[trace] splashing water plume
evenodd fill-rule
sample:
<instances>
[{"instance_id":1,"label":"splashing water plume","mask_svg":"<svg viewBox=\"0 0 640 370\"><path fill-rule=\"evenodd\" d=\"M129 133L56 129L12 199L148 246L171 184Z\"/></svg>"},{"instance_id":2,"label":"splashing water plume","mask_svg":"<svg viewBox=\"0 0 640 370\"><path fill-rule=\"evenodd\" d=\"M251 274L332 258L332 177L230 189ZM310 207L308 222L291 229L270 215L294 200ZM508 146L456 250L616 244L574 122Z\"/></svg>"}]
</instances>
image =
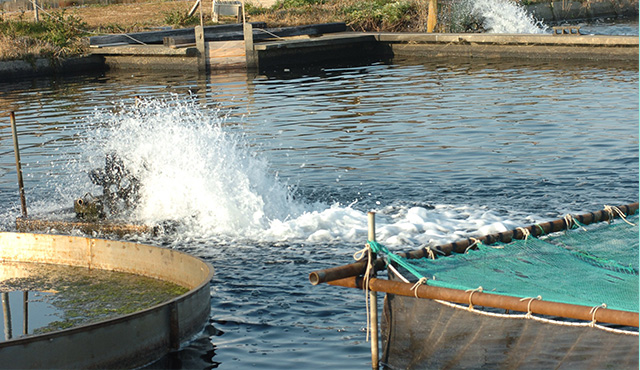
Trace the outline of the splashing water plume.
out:
<instances>
[{"instance_id":1,"label":"splashing water plume","mask_svg":"<svg viewBox=\"0 0 640 370\"><path fill-rule=\"evenodd\" d=\"M141 100L135 109L124 107L116 114L101 112L97 113L95 119L102 123L87 143L86 153L99 153L101 157L109 153L116 153L141 184L140 201L131 217L148 224L156 224L169 220L194 228L201 234L221 233L226 234L242 233L252 229L265 229L269 224L269 220L296 216L304 211L304 206L295 202L286 186L280 183L277 177L270 175L268 164L250 152L246 143L240 138L224 130L223 121L217 112L210 114L199 109L193 101L181 102L175 101ZM100 158L88 160L100 166Z\"/></svg>"},{"instance_id":2,"label":"splashing water plume","mask_svg":"<svg viewBox=\"0 0 640 370\"><path fill-rule=\"evenodd\" d=\"M542 23L538 21L521 6L509 0L473 0L472 11L484 19L484 25L488 32L495 33L510 33L533 34L544 33L547 29Z\"/></svg>"},{"instance_id":3,"label":"splashing water plume","mask_svg":"<svg viewBox=\"0 0 640 370\"><path fill-rule=\"evenodd\" d=\"M481 28L490 33L529 34L538 34L547 32L547 28L542 22L535 19L532 14L528 13L524 7L510 0L461 0L453 3L452 29L460 29L455 32L467 30L470 23L480 23Z\"/></svg>"},{"instance_id":4,"label":"splashing water plume","mask_svg":"<svg viewBox=\"0 0 640 370\"><path fill-rule=\"evenodd\" d=\"M123 162L125 166L140 182L140 201L128 218L133 221L154 225L169 221L178 225L180 237L231 240L248 240L271 243L290 242L319 243L364 242L367 235L367 212L355 209L353 205L327 204L314 200L294 199L294 190L281 181L271 170L267 161L259 156L244 137L225 124L220 112L203 109L194 101L175 98L168 100L142 100L135 107L121 106L114 111L97 111L87 124L87 138L81 142L83 159L71 161L74 166L89 165L93 168L103 166L106 154L116 154ZM500 216L481 208L441 206L427 207L404 205L379 209L378 233L380 241L393 245L417 245L444 241L474 232L503 231L512 225ZM70 172L86 174L87 168L77 168ZM87 180L82 180L75 188L89 185ZM70 181L78 182L78 175ZM69 184L58 185L68 189Z\"/></svg>"}]
</instances>

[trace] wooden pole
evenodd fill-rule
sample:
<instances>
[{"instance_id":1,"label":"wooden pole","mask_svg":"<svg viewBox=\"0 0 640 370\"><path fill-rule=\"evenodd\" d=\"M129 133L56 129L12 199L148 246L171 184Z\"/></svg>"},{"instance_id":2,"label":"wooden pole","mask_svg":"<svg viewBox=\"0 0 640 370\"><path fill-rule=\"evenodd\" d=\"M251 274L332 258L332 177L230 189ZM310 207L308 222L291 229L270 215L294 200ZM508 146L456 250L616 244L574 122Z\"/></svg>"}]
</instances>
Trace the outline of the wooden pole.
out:
<instances>
[{"instance_id":1,"label":"wooden pole","mask_svg":"<svg viewBox=\"0 0 640 370\"><path fill-rule=\"evenodd\" d=\"M34 18L36 23L39 22L39 12L37 2L37 0L33 0L32 2L34 10Z\"/></svg>"},{"instance_id":2,"label":"wooden pole","mask_svg":"<svg viewBox=\"0 0 640 370\"><path fill-rule=\"evenodd\" d=\"M390 294L427 299L439 300L468 305L472 294L472 303L478 306L498 308L518 312L530 312L535 314L560 317L585 321L591 321L595 318L597 322L636 327L639 325L639 316L637 312L624 311L605 308L601 308L594 312L592 307L540 300L523 300L519 297L508 296L482 292L473 292L455 289L433 286L422 284L414 290L412 283L373 278L369 283L369 289ZM328 283L330 285L364 289L363 277L350 277Z\"/></svg>"},{"instance_id":3,"label":"wooden pole","mask_svg":"<svg viewBox=\"0 0 640 370\"><path fill-rule=\"evenodd\" d=\"M369 291L370 310L369 314L370 318L371 342L372 370L379 370L379 350L378 327L378 317L377 296L377 292L373 290ZM368 212L368 241L376 241L375 230L375 212ZM370 261L371 265L371 270L369 278L371 279L375 278L376 273L373 265L376 258L376 254L369 251L371 255Z\"/></svg>"},{"instance_id":4,"label":"wooden pole","mask_svg":"<svg viewBox=\"0 0 640 370\"><path fill-rule=\"evenodd\" d=\"M243 25L244 36L245 52L247 70L252 71L258 70L258 61L256 53L254 49L253 31L253 27L251 23L244 22Z\"/></svg>"},{"instance_id":5,"label":"wooden pole","mask_svg":"<svg viewBox=\"0 0 640 370\"><path fill-rule=\"evenodd\" d=\"M23 335L27 335L28 333L28 303L29 291L24 291L23 294Z\"/></svg>"},{"instance_id":6,"label":"wooden pole","mask_svg":"<svg viewBox=\"0 0 640 370\"><path fill-rule=\"evenodd\" d=\"M428 34L434 31L436 25L437 19L437 4L436 0L429 0L428 9L427 30Z\"/></svg>"},{"instance_id":7,"label":"wooden pole","mask_svg":"<svg viewBox=\"0 0 640 370\"><path fill-rule=\"evenodd\" d=\"M197 26L194 28L195 36L196 47L198 51L198 66L199 72L207 72L208 56L204 34L204 28L201 26Z\"/></svg>"},{"instance_id":8,"label":"wooden pole","mask_svg":"<svg viewBox=\"0 0 640 370\"><path fill-rule=\"evenodd\" d=\"M14 112L10 112L10 117L13 139L17 173L18 179L19 191L21 203L22 211L22 216L27 219L27 210L22 173L20 157L18 140L17 131Z\"/></svg>"},{"instance_id":9,"label":"wooden pole","mask_svg":"<svg viewBox=\"0 0 640 370\"><path fill-rule=\"evenodd\" d=\"M4 322L4 330L5 340L9 340L12 339L12 329L11 314L9 302L9 296L7 292L0 293L1 297L3 310Z\"/></svg>"}]
</instances>

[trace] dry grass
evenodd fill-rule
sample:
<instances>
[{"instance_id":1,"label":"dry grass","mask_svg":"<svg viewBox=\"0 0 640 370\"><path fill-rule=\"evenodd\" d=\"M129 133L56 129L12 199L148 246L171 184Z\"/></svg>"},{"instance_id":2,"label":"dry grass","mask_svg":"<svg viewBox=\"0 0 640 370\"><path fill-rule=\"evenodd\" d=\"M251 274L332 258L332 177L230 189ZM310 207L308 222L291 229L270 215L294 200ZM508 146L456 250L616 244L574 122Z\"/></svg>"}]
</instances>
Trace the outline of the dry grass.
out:
<instances>
[{"instance_id":1,"label":"dry grass","mask_svg":"<svg viewBox=\"0 0 640 370\"><path fill-rule=\"evenodd\" d=\"M0 60L5 60L24 59L30 56L54 55L56 52L56 48L52 45L43 41L25 37L12 38L4 35L0 35Z\"/></svg>"}]
</instances>

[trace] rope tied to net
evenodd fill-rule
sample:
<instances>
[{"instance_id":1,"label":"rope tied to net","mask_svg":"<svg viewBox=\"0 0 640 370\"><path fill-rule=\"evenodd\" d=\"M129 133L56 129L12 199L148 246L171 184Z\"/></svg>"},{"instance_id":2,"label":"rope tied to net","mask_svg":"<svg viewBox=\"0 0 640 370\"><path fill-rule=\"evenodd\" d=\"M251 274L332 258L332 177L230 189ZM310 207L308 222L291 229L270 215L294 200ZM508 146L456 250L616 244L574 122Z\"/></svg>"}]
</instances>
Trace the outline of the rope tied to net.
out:
<instances>
[{"instance_id":1,"label":"rope tied to net","mask_svg":"<svg viewBox=\"0 0 640 370\"><path fill-rule=\"evenodd\" d=\"M519 300L522 301L528 300L529 301L527 305L527 312L525 315L526 318L531 318L532 316L531 305L532 301L537 300L542 300L542 298L539 294L537 297L526 297Z\"/></svg>"},{"instance_id":2,"label":"rope tied to net","mask_svg":"<svg viewBox=\"0 0 640 370\"><path fill-rule=\"evenodd\" d=\"M609 215L609 223L611 222L614 216L614 212L617 213L620 218L628 224L632 226L636 226L635 224L627 220L626 216L618 207L614 206L604 205L604 209Z\"/></svg>"},{"instance_id":3,"label":"rope tied to net","mask_svg":"<svg viewBox=\"0 0 640 370\"><path fill-rule=\"evenodd\" d=\"M418 296L418 287L423 284L426 284L427 280L427 278L425 277L421 277L411 288L410 290L414 291L414 294L416 298L420 298Z\"/></svg>"},{"instance_id":4,"label":"rope tied to net","mask_svg":"<svg viewBox=\"0 0 640 370\"><path fill-rule=\"evenodd\" d=\"M475 308L474 307L472 301L473 294L476 292L482 292L484 287L480 286L479 287L475 289L471 289L464 291L470 293L469 296L469 305L468 310L471 311Z\"/></svg>"},{"instance_id":5,"label":"rope tied to net","mask_svg":"<svg viewBox=\"0 0 640 370\"><path fill-rule=\"evenodd\" d=\"M517 230L521 232L523 236L524 241L526 242L531 233L530 232L527 228L522 227L518 227Z\"/></svg>"},{"instance_id":6,"label":"rope tied to net","mask_svg":"<svg viewBox=\"0 0 640 370\"><path fill-rule=\"evenodd\" d=\"M482 242L478 239L471 237L468 239L472 241L472 242L465 250L465 254L469 252L469 250L470 250L477 245L480 245L481 243Z\"/></svg>"},{"instance_id":7,"label":"rope tied to net","mask_svg":"<svg viewBox=\"0 0 640 370\"><path fill-rule=\"evenodd\" d=\"M575 227L576 228L581 228L585 231L587 231L587 229L578 222L571 214L566 214L568 215L565 215L563 219L564 219L566 226L565 232Z\"/></svg>"},{"instance_id":8,"label":"rope tied to net","mask_svg":"<svg viewBox=\"0 0 640 370\"><path fill-rule=\"evenodd\" d=\"M522 227L518 227L516 230L520 231L523 236L524 244L525 247L527 242L529 235L530 237L530 231L526 228Z\"/></svg>"},{"instance_id":9,"label":"rope tied to net","mask_svg":"<svg viewBox=\"0 0 640 370\"><path fill-rule=\"evenodd\" d=\"M602 305L595 306L591 309L590 313L592 314L592 320L589 324L590 327L595 327L596 325L596 318L595 318L597 310L601 308L607 308L607 305L604 303L600 304Z\"/></svg>"},{"instance_id":10,"label":"rope tied to net","mask_svg":"<svg viewBox=\"0 0 640 370\"><path fill-rule=\"evenodd\" d=\"M364 281L365 303L367 315L367 328L366 341L369 342L370 330L370 325L371 319L369 307L370 303L369 290L370 279L371 275L372 261L372 257L373 251L370 242L367 242L364 248L354 253L353 257L356 261L360 261L364 259L366 254L366 269L364 275Z\"/></svg>"}]
</instances>

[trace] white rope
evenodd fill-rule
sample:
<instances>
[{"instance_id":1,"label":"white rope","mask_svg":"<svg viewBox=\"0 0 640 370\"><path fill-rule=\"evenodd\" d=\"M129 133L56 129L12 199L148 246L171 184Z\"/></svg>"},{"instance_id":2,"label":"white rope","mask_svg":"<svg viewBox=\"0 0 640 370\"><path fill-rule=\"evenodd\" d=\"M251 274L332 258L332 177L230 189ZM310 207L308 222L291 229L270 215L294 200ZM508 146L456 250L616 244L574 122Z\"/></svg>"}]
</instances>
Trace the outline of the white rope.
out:
<instances>
[{"instance_id":1,"label":"white rope","mask_svg":"<svg viewBox=\"0 0 640 370\"><path fill-rule=\"evenodd\" d=\"M483 290L482 286L477 287L479 288L474 289L470 289L465 291L466 292L470 292L469 299L469 303L468 310L472 311L474 307L472 301L472 297L475 292L482 292Z\"/></svg>"},{"instance_id":2,"label":"white rope","mask_svg":"<svg viewBox=\"0 0 640 370\"><path fill-rule=\"evenodd\" d=\"M364 253L368 254L367 255L367 260L366 264L367 266L364 275L364 281L365 303L367 315L367 328L366 341L369 342L370 330L370 324L371 320L369 306L369 287L371 267L371 262L372 252L369 243L366 243L364 248L354 253L353 257L356 261L360 261L364 259Z\"/></svg>"},{"instance_id":3,"label":"white rope","mask_svg":"<svg viewBox=\"0 0 640 370\"><path fill-rule=\"evenodd\" d=\"M472 312L476 314L493 317L508 319L529 319L540 322L555 325L578 327L591 327L613 333L626 335L639 336L638 332L624 330L607 327L602 325L594 324L591 322L568 322L549 319L532 315L527 316L527 314L505 314L490 312L474 309L470 309L466 306L442 300L433 300L436 302L453 308Z\"/></svg>"},{"instance_id":4,"label":"white rope","mask_svg":"<svg viewBox=\"0 0 640 370\"><path fill-rule=\"evenodd\" d=\"M570 230L574 225L579 226L582 230L586 231L588 230L584 227L579 225L572 215L571 214L567 214L563 218L567 226L566 230L564 231Z\"/></svg>"},{"instance_id":5,"label":"white rope","mask_svg":"<svg viewBox=\"0 0 640 370\"><path fill-rule=\"evenodd\" d=\"M604 303L598 306L594 306L591 310L590 312L592 315L592 320L589 325L593 327L594 326L596 325L596 318L595 318L597 310L600 308L605 308L608 306Z\"/></svg>"},{"instance_id":6,"label":"white rope","mask_svg":"<svg viewBox=\"0 0 640 370\"><path fill-rule=\"evenodd\" d=\"M632 226L636 226L635 224L627 220L626 216L618 207L605 205L604 210L609 213L610 217L609 216L609 221L610 223L613 218L613 212L615 211L620 217L620 218L628 224Z\"/></svg>"},{"instance_id":7,"label":"white rope","mask_svg":"<svg viewBox=\"0 0 640 370\"><path fill-rule=\"evenodd\" d=\"M526 241L530 235L530 231L526 228L522 227L518 227L517 230L518 230L522 233L524 237L523 239Z\"/></svg>"},{"instance_id":8,"label":"white rope","mask_svg":"<svg viewBox=\"0 0 640 370\"><path fill-rule=\"evenodd\" d=\"M418 287L421 285L426 283L427 279L426 277L422 277L412 286L411 290L414 291L414 294L416 298L420 298L418 296Z\"/></svg>"},{"instance_id":9,"label":"white rope","mask_svg":"<svg viewBox=\"0 0 640 370\"><path fill-rule=\"evenodd\" d=\"M531 304L533 300L541 300L542 298L540 295L536 297L526 297L519 300L522 301L529 300L527 307L527 313L524 315L528 318L530 318L532 315L531 308Z\"/></svg>"},{"instance_id":10,"label":"white rope","mask_svg":"<svg viewBox=\"0 0 640 370\"><path fill-rule=\"evenodd\" d=\"M466 254L472 248L477 245L481 243L480 240L473 238L468 238L474 242L471 244L466 248L464 253Z\"/></svg>"},{"instance_id":11,"label":"white rope","mask_svg":"<svg viewBox=\"0 0 640 370\"><path fill-rule=\"evenodd\" d=\"M388 264L387 267L390 270L399 278L404 282L406 283L410 283L411 282L407 279L402 275L401 275L399 271L392 266L394 265Z\"/></svg>"}]
</instances>

